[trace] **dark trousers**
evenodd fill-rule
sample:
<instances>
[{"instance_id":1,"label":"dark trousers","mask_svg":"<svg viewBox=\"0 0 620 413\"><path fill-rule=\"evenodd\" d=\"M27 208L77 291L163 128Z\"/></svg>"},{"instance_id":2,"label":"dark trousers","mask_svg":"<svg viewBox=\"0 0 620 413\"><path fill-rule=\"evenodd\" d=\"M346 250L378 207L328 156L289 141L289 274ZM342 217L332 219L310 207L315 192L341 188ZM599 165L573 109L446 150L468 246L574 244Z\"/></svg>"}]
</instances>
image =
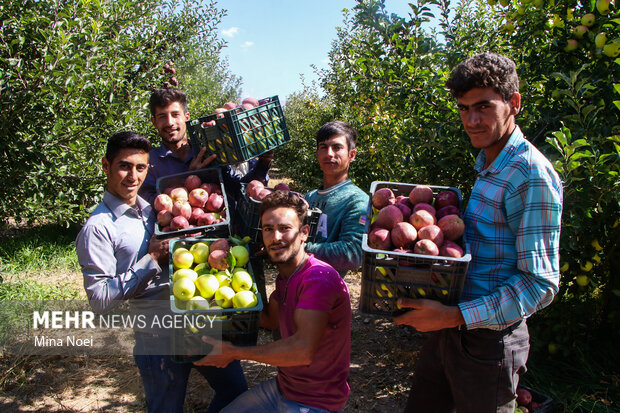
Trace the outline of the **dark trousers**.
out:
<instances>
[{"instance_id":1,"label":"dark trousers","mask_svg":"<svg viewBox=\"0 0 620 413\"><path fill-rule=\"evenodd\" d=\"M238 396L246 391L248 387L240 362L235 360L225 368L219 368L208 366L196 366L191 363L177 363L172 360L172 356L166 355L155 355L149 354L148 348L153 346L153 338L141 333L135 333L136 345L134 349L134 359L139 369L143 384L149 413L159 412L164 413L182 413L188 379L192 368L196 369L207 381L215 393L207 412L212 413L218 412L231 402Z\"/></svg>"},{"instance_id":2,"label":"dark trousers","mask_svg":"<svg viewBox=\"0 0 620 413\"><path fill-rule=\"evenodd\" d=\"M411 390L404 412L428 413L512 413L515 409L515 395L520 375L526 373L526 363L529 351L529 335L525 320L518 324L502 331L483 329L467 330L463 328L447 329L431 333L420 352L415 368Z\"/></svg>"}]
</instances>

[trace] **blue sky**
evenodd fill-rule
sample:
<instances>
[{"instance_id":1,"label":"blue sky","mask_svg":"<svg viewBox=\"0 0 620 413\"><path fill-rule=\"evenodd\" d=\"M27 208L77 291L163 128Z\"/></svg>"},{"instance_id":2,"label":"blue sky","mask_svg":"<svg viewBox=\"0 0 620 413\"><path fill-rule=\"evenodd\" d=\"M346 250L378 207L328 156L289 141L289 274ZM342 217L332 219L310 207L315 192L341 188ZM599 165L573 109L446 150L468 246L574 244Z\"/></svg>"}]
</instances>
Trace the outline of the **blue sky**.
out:
<instances>
[{"instance_id":1,"label":"blue sky","mask_svg":"<svg viewBox=\"0 0 620 413\"><path fill-rule=\"evenodd\" d=\"M327 67L328 53L331 48L332 41L336 39L336 26L342 26L344 19L342 11L345 7L351 11L357 2L353 0L220 0L218 6L229 11L220 26L220 35L228 42L228 46L223 50L222 55L228 58L230 71L243 78L242 98L249 96L260 98L278 95L283 102L288 95L302 89L300 74L304 75L306 83L317 79L310 65L314 64L321 69ZM410 8L407 0L386 0L386 10L404 17L408 15Z\"/></svg>"}]
</instances>

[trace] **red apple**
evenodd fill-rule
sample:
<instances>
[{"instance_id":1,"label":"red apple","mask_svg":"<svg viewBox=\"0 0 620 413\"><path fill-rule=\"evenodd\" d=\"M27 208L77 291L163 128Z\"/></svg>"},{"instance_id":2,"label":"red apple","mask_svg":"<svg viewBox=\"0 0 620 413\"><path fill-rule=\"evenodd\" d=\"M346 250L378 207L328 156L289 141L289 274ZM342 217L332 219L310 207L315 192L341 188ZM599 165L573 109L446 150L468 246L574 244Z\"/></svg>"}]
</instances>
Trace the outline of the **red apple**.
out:
<instances>
[{"instance_id":1,"label":"red apple","mask_svg":"<svg viewBox=\"0 0 620 413\"><path fill-rule=\"evenodd\" d=\"M172 212L175 217L178 216L182 216L189 220L192 210L191 206L187 201L179 200L175 202L174 201Z\"/></svg>"},{"instance_id":2,"label":"red apple","mask_svg":"<svg viewBox=\"0 0 620 413\"><path fill-rule=\"evenodd\" d=\"M422 239L417 242L414 247L414 253L418 254L435 256L439 255L439 250L436 244L435 244L430 240L426 239Z\"/></svg>"},{"instance_id":3,"label":"red apple","mask_svg":"<svg viewBox=\"0 0 620 413\"><path fill-rule=\"evenodd\" d=\"M270 194L271 194L272 190L267 188L263 188L258 194L257 193L255 199L258 201L262 201L264 198Z\"/></svg>"},{"instance_id":4,"label":"red apple","mask_svg":"<svg viewBox=\"0 0 620 413\"><path fill-rule=\"evenodd\" d=\"M201 208L193 208L191 212L190 218L187 220L191 223L189 224L196 224L201 216L205 214L204 210Z\"/></svg>"},{"instance_id":5,"label":"red apple","mask_svg":"<svg viewBox=\"0 0 620 413\"><path fill-rule=\"evenodd\" d=\"M194 207L203 208L208 200L209 198L209 193L205 190L201 188L194 188L189 194L188 200L190 205Z\"/></svg>"},{"instance_id":6,"label":"red apple","mask_svg":"<svg viewBox=\"0 0 620 413\"><path fill-rule=\"evenodd\" d=\"M224 205L224 200L223 196L216 193L212 193L208 198L207 202L205 206L206 211L213 212L217 212L221 210Z\"/></svg>"},{"instance_id":7,"label":"red apple","mask_svg":"<svg viewBox=\"0 0 620 413\"><path fill-rule=\"evenodd\" d=\"M174 202L181 200L187 201L188 199L188 194L187 190L183 187L178 187L176 188L175 188L171 191L170 196Z\"/></svg>"},{"instance_id":8,"label":"red apple","mask_svg":"<svg viewBox=\"0 0 620 413\"><path fill-rule=\"evenodd\" d=\"M153 205L156 211L163 211L165 210L170 211L172 210L173 202L171 198L167 195L165 194L160 194L155 198L154 205Z\"/></svg>"},{"instance_id":9,"label":"red apple","mask_svg":"<svg viewBox=\"0 0 620 413\"><path fill-rule=\"evenodd\" d=\"M181 216L175 216L172 220L170 224L170 229L173 230L177 230L189 228L189 223L187 219L185 217Z\"/></svg>"},{"instance_id":10,"label":"red apple","mask_svg":"<svg viewBox=\"0 0 620 413\"><path fill-rule=\"evenodd\" d=\"M162 210L158 212L157 217L157 221L161 228L162 227L168 226L174 217L174 216L170 210Z\"/></svg>"},{"instance_id":11,"label":"red apple","mask_svg":"<svg viewBox=\"0 0 620 413\"><path fill-rule=\"evenodd\" d=\"M201 179L196 175L191 174L193 175L186 176L188 177L185 179L185 183L184 185L187 190L191 192L193 190L200 187L202 183Z\"/></svg>"},{"instance_id":12,"label":"red apple","mask_svg":"<svg viewBox=\"0 0 620 413\"><path fill-rule=\"evenodd\" d=\"M216 219L215 215L211 213L203 213L202 215L198 217L197 222L197 226L202 226L211 225L215 223Z\"/></svg>"}]
</instances>

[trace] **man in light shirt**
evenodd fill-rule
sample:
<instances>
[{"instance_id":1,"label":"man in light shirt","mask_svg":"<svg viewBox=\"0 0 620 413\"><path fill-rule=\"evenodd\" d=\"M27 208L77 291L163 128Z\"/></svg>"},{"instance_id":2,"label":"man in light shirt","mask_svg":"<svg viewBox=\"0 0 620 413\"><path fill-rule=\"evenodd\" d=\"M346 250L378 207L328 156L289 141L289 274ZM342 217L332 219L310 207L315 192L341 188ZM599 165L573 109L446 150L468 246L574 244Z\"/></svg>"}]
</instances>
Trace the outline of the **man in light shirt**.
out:
<instances>
[{"instance_id":1,"label":"man in light shirt","mask_svg":"<svg viewBox=\"0 0 620 413\"><path fill-rule=\"evenodd\" d=\"M474 147L481 149L475 164L478 174L464 216L467 240L471 249L472 260L469 265L461 298L458 306L447 306L431 300L399 299L400 306L414 309L395 318L396 323L410 325L421 331L432 331L417 360L411 390L405 412L447 412L472 413L487 412L510 413L515 411L515 393L521 374L525 373L529 347L529 335L525 320L532 314L550 304L558 290L559 278L559 249L562 203L562 184L552 165L523 135L515 120L521 106L519 84L514 62L506 57L491 53L484 53L466 60L455 68L447 84L458 105L463 125Z\"/></svg>"}]
</instances>

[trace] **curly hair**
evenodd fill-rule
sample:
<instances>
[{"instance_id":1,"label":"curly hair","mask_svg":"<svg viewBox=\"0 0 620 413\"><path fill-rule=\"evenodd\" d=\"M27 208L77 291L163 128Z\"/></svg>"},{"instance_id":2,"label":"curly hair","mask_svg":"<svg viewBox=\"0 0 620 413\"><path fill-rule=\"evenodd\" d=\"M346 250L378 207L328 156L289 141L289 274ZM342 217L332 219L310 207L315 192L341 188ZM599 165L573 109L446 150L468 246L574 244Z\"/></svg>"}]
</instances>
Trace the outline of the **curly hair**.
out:
<instances>
[{"instance_id":1,"label":"curly hair","mask_svg":"<svg viewBox=\"0 0 620 413\"><path fill-rule=\"evenodd\" d=\"M295 193L287 191L276 190L264 198L259 208L258 214L261 219L265 212L271 209L283 207L293 209L299 218L300 223L304 224L308 208L307 203Z\"/></svg>"},{"instance_id":2,"label":"curly hair","mask_svg":"<svg viewBox=\"0 0 620 413\"><path fill-rule=\"evenodd\" d=\"M152 116L155 116L155 112L156 108L164 108L175 102L179 102L183 109L186 114L188 110L187 99L185 92L179 89L171 88L161 88L155 90L151 95L149 101L149 105L150 111Z\"/></svg>"},{"instance_id":3,"label":"curly hair","mask_svg":"<svg viewBox=\"0 0 620 413\"><path fill-rule=\"evenodd\" d=\"M455 98L459 98L472 89L477 88L493 88L495 92L501 95L504 101L508 101L515 93L519 91L519 82L514 61L505 56L488 52L473 56L455 67L446 85Z\"/></svg>"}]
</instances>

